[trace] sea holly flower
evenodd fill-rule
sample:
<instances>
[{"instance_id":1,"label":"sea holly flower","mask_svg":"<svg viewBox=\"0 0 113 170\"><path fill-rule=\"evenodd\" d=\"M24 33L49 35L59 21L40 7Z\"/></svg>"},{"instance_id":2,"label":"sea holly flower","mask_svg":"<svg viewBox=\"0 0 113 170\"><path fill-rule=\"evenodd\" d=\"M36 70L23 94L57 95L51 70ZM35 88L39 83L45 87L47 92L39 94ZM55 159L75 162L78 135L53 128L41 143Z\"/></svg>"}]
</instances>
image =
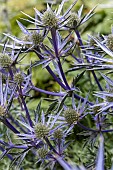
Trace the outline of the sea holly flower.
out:
<instances>
[{"instance_id":1,"label":"sea holly flower","mask_svg":"<svg viewBox=\"0 0 113 170\"><path fill-rule=\"evenodd\" d=\"M25 47L29 48L36 47L42 43L44 38L43 37L41 34L36 31L34 31L29 34L30 35L25 35L23 40L24 40ZM32 42L30 44L26 42Z\"/></svg>"},{"instance_id":2,"label":"sea holly flower","mask_svg":"<svg viewBox=\"0 0 113 170\"><path fill-rule=\"evenodd\" d=\"M87 97L84 102L83 101L82 105L80 100L79 103L77 107L76 106L73 100L72 103L72 108L70 107L63 107L65 108L61 115L60 115L58 119L59 123L61 123L62 126L67 127L68 124L69 126L68 130L66 127L65 135L64 136L69 134L69 133L73 128L76 124L77 125L83 128L84 130L85 128L85 126L80 123L80 119L81 121L86 115L87 117L88 112L86 112L87 106Z\"/></svg>"},{"instance_id":3,"label":"sea holly flower","mask_svg":"<svg viewBox=\"0 0 113 170\"><path fill-rule=\"evenodd\" d=\"M39 123L35 125L35 131L36 137L40 139L45 137L48 136L49 132L49 128L45 125L41 123Z\"/></svg>"},{"instance_id":4,"label":"sea holly flower","mask_svg":"<svg viewBox=\"0 0 113 170\"><path fill-rule=\"evenodd\" d=\"M38 156L40 160L43 160L47 157L48 151L46 147L41 147L43 148L39 148L37 152Z\"/></svg>"},{"instance_id":5,"label":"sea holly flower","mask_svg":"<svg viewBox=\"0 0 113 170\"><path fill-rule=\"evenodd\" d=\"M55 131L53 134L54 138L59 140L62 139L63 135L63 130L61 130L60 128L56 130Z\"/></svg>"},{"instance_id":6,"label":"sea holly flower","mask_svg":"<svg viewBox=\"0 0 113 170\"><path fill-rule=\"evenodd\" d=\"M60 112L53 118L55 119L53 119L50 117L48 117L48 121L45 121L46 118L44 113L42 110L41 119L42 120L38 120L38 115L36 115L35 120L33 124L33 127L32 127L29 125L19 120L19 123L23 125L24 127L28 129L29 133L28 131L28 134L23 134L19 135L21 134L18 135L21 136L21 140L23 138L27 138L31 139L34 138L34 140L39 141L43 140L42 141L47 137L50 137L54 132L57 129L55 128L54 130L54 126L59 116Z\"/></svg>"},{"instance_id":7,"label":"sea holly flower","mask_svg":"<svg viewBox=\"0 0 113 170\"><path fill-rule=\"evenodd\" d=\"M36 8L34 9L36 14L36 18L35 19L28 15L22 12L25 15L32 20L25 19L23 20L29 21L27 22L33 23L39 27L38 29L43 29L43 28L48 30L54 27L57 29L57 28L59 29L63 27L67 22L68 21L66 21L68 17L67 17L69 12L70 12L73 7L77 2L79 0L75 0L72 5L68 8L66 12L62 15L61 14L63 7L63 6L66 1L67 0L63 0L60 5L59 4L58 10L53 11L47 3L47 9L44 13L40 13Z\"/></svg>"},{"instance_id":8,"label":"sea holly flower","mask_svg":"<svg viewBox=\"0 0 113 170\"><path fill-rule=\"evenodd\" d=\"M66 22L64 24L64 28L66 28L70 30L77 30L79 26L83 24L89 20L94 14L94 9L95 11L96 6L91 10L90 10L88 14L82 17L83 8L83 4L77 12L68 12L68 15L66 16L67 18Z\"/></svg>"},{"instance_id":9,"label":"sea holly flower","mask_svg":"<svg viewBox=\"0 0 113 170\"><path fill-rule=\"evenodd\" d=\"M66 122L71 125L72 124L78 123L77 122L79 119L79 113L77 113L74 109L68 108L68 109L64 111L64 117Z\"/></svg>"},{"instance_id":10,"label":"sea holly flower","mask_svg":"<svg viewBox=\"0 0 113 170\"><path fill-rule=\"evenodd\" d=\"M17 84L21 84L24 80L24 78L22 74L23 73L16 73L14 76L14 82L19 83Z\"/></svg>"},{"instance_id":11,"label":"sea holly flower","mask_svg":"<svg viewBox=\"0 0 113 170\"><path fill-rule=\"evenodd\" d=\"M0 67L3 68L9 68L13 62L13 61L9 55L7 54L2 54L1 52L0 57Z\"/></svg>"},{"instance_id":12,"label":"sea holly flower","mask_svg":"<svg viewBox=\"0 0 113 170\"><path fill-rule=\"evenodd\" d=\"M67 23L67 27L72 28L78 27L76 26L80 23L80 19L77 13L70 13L69 16L69 21Z\"/></svg>"},{"instance_id":13,"label":"sea holly flower","mask_svg":"<svg viewBox=\"0 0 113 170\"><path fill-rule=\"evenodd\" d=\"M52 8L47 7L47 11L44 12L42 18L41 17L42 23L45 25L43 26L47 26L51 28L52 27L57 27L58 23L58 19L54 12L50 9Z\"/></svg>"},{"instance_id":14,"label":"sea holly flower","mask_svg":"<svg viewBox=\"0 0 113 170\"><path fill-rule=\"evenodd\" d=\"M41 32L36 30L30 32L26 29L24 25L18 21L17 22L20 28L24 35L22 39L20 39L16 37L9 34L7 34L3 33L8 37L12 39L12 40L18 44L19 44L25 48L25 47L29 49L31 49L41 45L43 41L45 36L44 35L44 31L43 33L39 33ZM6 45L7 47L9 46L7 45ZM15 48L16 50L16 47Z\"/></svg>"}]
</instances>

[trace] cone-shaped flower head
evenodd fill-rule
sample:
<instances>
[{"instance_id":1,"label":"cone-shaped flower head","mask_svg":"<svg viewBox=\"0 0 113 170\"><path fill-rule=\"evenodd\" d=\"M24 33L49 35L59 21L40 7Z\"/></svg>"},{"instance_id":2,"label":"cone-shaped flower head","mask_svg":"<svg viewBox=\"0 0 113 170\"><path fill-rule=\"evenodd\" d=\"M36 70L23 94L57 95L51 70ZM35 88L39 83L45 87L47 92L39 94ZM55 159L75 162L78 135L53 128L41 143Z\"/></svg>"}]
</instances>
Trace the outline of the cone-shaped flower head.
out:
<instances>
[{"instance_id":1,"label":"cone-shaped flower head","mask_svg":"<svg viewBox=\"0 0 113 170\"><path fill-rule=\"evenodd\" d=\"M63 131L61 129L57 129L54 133L53 135L55 139L62 139L63 135Z\"/></svg>"},{"instance_id":2,"label":"cone-shaped flower head","mask_svg":"<svg viewBox=\"0 0 113 170\"><path fill-rule=\"evenodd\" d=\"M12 63L12 60L8 54L4 54L0 53L0 66L4 68L5 68L9 67Z\"/></svg>"},{"instance_id":3,"label":"cone-shaped flower head","mask_svg":"<svg viewBox=\"0 0 113 170\"><path fill-rule=\"evenodd\" d=\"M14 76L14 81L19 84L20 84L24 81L24 77L23 76L21 73L16 73Z\"/></svg>"},{"instance_id":4,"label":"cone-shaped flower head","mask_svg":"<svg viewBox=\"0 0 113 170\"><path fill-rule=\"evenodd\" d=\"M43 37L39 32L38 34L35 30L31 35L30 38L33 43L34 46L36 46L43 42Z\"/></svg>"},{"instance_id":5,"label":"cone-shaped flower head","mask_svg":"<svg viewBox=\"0 0 113 170\"><path fill-rule=\"evenodd\" d=\"M45 26L52 27L56 27L58 24L58 19L54 12L50 9L46 11L45 11L42 18L42 21Z\"/></svg>"},{"instance_id":6,"label":"cone-shaped flower head","mask_svg":"<svg viewBox=\"0 0 113 170\"><path fill-rule=\"evenodd\" d=\"M79 24L80 20L79 16L75 13L71 13L69 18L68 25L67 23L68 27L74 28L72 27L75 27Z\"/></svg>"},{"instance_id":7,"label":"cone-shaped flower head","mask_svg":"<svg viewBox=\"0 0 113 170\"><path fill-rule=\"evenodd\" d=\"M79 119L79 115L76 110L70 108L64 111L64 115L65 119L68 124L72 124L76 123Z\"/></svg>"},{"instance_id":8,"label":"cone-shaped flower head","mask_svg":"<svg viewBox=\"0 0 113 170\"><path fill-rule=\"evenodd\" d=\"M40 139L48 135L49 133L49 128L45 125L41 123L39 123L35 125L35 131L36 137Z\"/></svg>"},{"instance_id":9,"label":"cone-shaped flower head","mask_svg":"<svg viewBox=\"0 0 113 170\"><path fill-rule=\"evenodd\" d=\"M46 148L42 147L43 148L39 148L38 151L38 156L40 159L44 159L47 155L48 152Z\"/></svg>"}]
</instances>

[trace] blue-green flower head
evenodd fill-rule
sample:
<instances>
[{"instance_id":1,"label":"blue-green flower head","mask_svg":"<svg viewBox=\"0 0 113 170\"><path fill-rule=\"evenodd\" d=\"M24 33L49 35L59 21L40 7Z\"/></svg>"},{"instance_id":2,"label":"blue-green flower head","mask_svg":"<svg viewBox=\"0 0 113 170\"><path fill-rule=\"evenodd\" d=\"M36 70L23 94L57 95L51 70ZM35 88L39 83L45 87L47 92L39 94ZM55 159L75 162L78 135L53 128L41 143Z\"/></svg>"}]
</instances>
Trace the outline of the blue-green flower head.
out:
<instances>
[{"instance_id":1,"label":"blue-green flower head","mask_svg":"<svg viewBox=\"0 0 113 170\"><path fill-rule=\"evenodd\" d=\"M27 48L36 47L42 43L44 38L43 37L41 34L36 31L31 32L30 34L26 34L24 37L24 39L23 39L25 43L24 43ZM30 41L32 43L30 44L29 44ZM27 43L27 42L28 42L28 43Z\"/></svg>"},{"instance_id":2,"label":"blue-green flower head","mask_svg":"<svg viewBox=\"0 0 113 170\"><path fill-rule=\"evenodd\" d=\"M8 54L4 54L0 53L0 65L2 68L6 68L10 66L12 63L13 62L11 58Z\"/></svg>"},{"instance_id":3,"label":"blue-green flower head","mask_svg":"<svg viewBox=\"0 0 113 170\"><path fill-rule=\"evenodd\" d=\"M53 134L54 138L57 139L62 139L63 135L63 131L61 129L57 129Z\"/></svg>"},{"instance_id":4,"label":"blue-green flower head","mask_svg":"<svg viewBox=\"0 0 113 170\"><path fill-rule=\"evenodd\" d=\"M37 123L35 126L34 130L35 128L35 131L36 137L40 139L45 137L49 135L49 128L45 125L41 123Z\"/></svg>"},{"instance_id":5,"label":"blue-green flower head","mask_svg":"<svg viewBox=\"0 0 113 170\"><path fill-rule=\"evenodd\" d=\"M23 77L22 73L16 73L14 76L14 81L19 84L20 84L24 81L24 77Z\"/></svg>"},{"instance_id":6,"label":"blue-green flower head","mask_svg":"<svg viewBox=\"0 0 113 170\"><path fill-rule=\"evenodd\" d=\"M79 113L77 113L77 111L71 108L68 108L68 109L64 111L64 113L65 121L69 124L73 124L77 123L77 122L79 119Z\"/></svg>"},{"instance_id":7,"label":"blue-green flower head","mask_svg":"<svg viewBox=\"0 0 113 170\"><path fill-rule=\"evenodd\" d=\"M55 13L51 10L50 9L46 11L45 11L42 18L42 22L45 26L52 27L57 27L59 19L58 18Z\"/></svg>"},{"instance_id":8,"label":"blue-green flower head","mask_svg":"<svg viewBox=\"0 0 113 170\"><path fill-rule=\"evenodd\" d=\"M38 157L41 159L45 159L48 153L48 150L46 148L42 147L43 148L39 148L37 152L38 153Z\"/></svg>"},{"instance_id":9,"label":"blue-green flower head","mask_svg":"<svg viewBox=\"0 0 113 170\"><path fill-rule=\"evenodd\" d=\"M42 43L43 41L43 36L39 33L35 31L33 33L32 31L30 38L34 46L36 46Z\"/></svg>"},{"instance_id":10,"label":"blue-green flower head","mask_svg":"<svg viewBox=\"0 0 113 170\"><path fill-rule=\"evenodd\" d=\"M69 20L67 24L67 26L71 28L75 27L79 24L80 20L79 15L78 17L77 13L71 13L69 16Z\"/></svg>"}]
</instances>

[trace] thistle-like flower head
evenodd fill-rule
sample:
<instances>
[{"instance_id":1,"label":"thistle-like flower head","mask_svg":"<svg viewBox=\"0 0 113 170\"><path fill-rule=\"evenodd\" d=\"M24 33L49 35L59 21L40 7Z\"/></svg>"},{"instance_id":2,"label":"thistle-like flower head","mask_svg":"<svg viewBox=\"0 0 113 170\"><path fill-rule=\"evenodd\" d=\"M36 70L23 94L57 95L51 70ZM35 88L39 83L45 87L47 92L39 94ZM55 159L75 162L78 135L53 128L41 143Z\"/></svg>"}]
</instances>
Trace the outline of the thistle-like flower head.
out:
<instances>
[{"instance_id":1,"label":"thistle-like flower head","mask_svg":"<svg viewBox=\"0 0 113 170\"><path fill-rule=\"evenodd\" d=\"M30 38L34 46L36 46L43 42L43 36L39 33L35 31L33 33L32 31Z\"/></svg>"},{"instance_id":2,"label":"thistle-like flower head","mask_svg":"<svg viewBox=\"0 0 113 170\"><path fill-rule=\"evenodd\" d=\"M63 0L59 6L58 9L54 10L52 10L50 6L47 3L47 8L45 12L42 13L40 12L35 8L36 15L36 19L35 19L28 15L22 12L25 15L31 19L33 19L33 21L28 21L32 23L33 23L34 20L35 25L40 26L38 27L49 29L49 30L54 27L56 28L60 28L59 29L65 25L66 25L67 21L66 21L67 19L66 18L73 7L77 2L77 0L74 1L72 5L68 8L66 12L62 15L61 14L64 4L66 0Z\"/></svg>"},{"instance_id":3,"label":"thistle-like flower head","mask_svg":"<svg viewBox=\"0 0 113 170\"><path fill-rule=\"evenodd\" d=\"M77 122L79 119L79 113L76 112L76 110L69 108L68 109L64 111L64 115L65 119L68 124L73 124L77 123Z\"/></svg>"},{"instance_id":4,"label":"thistle-like flower head","mask_svg":"<svg viewBox=\"0 0 113 170\"><path fill-rule=\"evenodd\" d=\"M25 34L24 38L23 39L23 43L25 46L25 47L29 48L36 47L42 43L44 39L44 38L41 33L37 32L38 31L34 31L28 34Z\"/></svg>"},{"instance_id":5,"label":"thistle-like flower head","mask_svg":"<svg viewBox=\"0 0 113 170\"><path fill-rule=\"evenodd\" d=\"M36 137L40 139L45 137L48 136L49 132L49 128L45 125L41 123L37 123L34 128L35 130Z\"/></svg>"},{"instance_id":6,"label":"thistle-like flower head","mask_svg":"<svg viewBox=\"0 0 113 170\"><path fill-rule=\"evenodd\" d=\"M44 147L40 148L39 148L37 152L38 153L38 157L41 159L45 159L48 153L48 150Z\"/></svg>"},{"instance_id":7,"label":"thistle-like flower head","mask_svg":"<svg viewBox=\"0 0 113 170\"><path fill-rule=\"evenodd\" d=\"M71 28L75 27L79 24L80 20L80 19L77 13L71 13L69 16L69 20L67 24L67 26Z\"/></svg>"},{"instance_id":8,"label":"thistle-like flower head","mask_svg":"<svg viewBox=\"0 0 113 170\"><path fill-rule=\"evenodd\" d=\"M16 73L14 76L14 81L19 84L20 84L24 81L24 77L23 77L22 73Z\"/></svg>"},{"instance_id":9,"label":"thistle-like flower head","mask_svg":"<svg viewBox=\"0 0 113 170\"><path fill-rule=\"evenodd\" d=\"M8 54L4 54L0 53L0 66L3 68L11 67L9 66L12 64L12 60L10 56Z\"/></svg>"},{"instance_id":10,"label":"thistle-like flower head","mask_svg":"<svg viewBox=\"0 0 113 170\"><path fill-rule=\"evenodd\" d=\"M55 13L51 10L48 10L44 12L42 19L42 21L45 26L52 27L57 27L58 23L58 19Z\"/></svg>"},{"instance_id":11,"label":"thistle-like flower head","mask_svg":"<svg viewBox=\"0 0 113 170\"><path fill-rule=\"evenodd\" d=\"M63 135L63 131L61 129L57 129L53 134L54 138L57 139L62 139Z\"/></svg>"}]
</instances>

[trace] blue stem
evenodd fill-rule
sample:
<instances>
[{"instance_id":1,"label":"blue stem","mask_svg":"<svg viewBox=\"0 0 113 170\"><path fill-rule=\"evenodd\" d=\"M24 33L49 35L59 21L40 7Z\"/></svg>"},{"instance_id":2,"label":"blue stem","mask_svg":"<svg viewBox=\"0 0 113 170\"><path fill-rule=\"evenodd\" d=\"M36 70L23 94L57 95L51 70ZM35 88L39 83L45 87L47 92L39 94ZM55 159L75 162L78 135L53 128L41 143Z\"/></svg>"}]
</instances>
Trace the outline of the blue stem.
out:
<instances>
[{"instance_id":1,"label":"blue stem","mask_svg":"<svg viewBox=\"0 0 113 170\"><path fill-rule=\"evenodd\" d=\"M52 145L47 137L44 138L46 142L50 148L52 150L53 150L54 153L58 155L59 155L59 154Z\"/></svg>"},{"instance_id":2,"label":"blue stem","mask_svg":"<svg viewBox=\"0 0 113 170\"><path fill-rule=\"evenodd\" d=\"M13 160L13 158L10 154L6 154L7 157L11 160ZM6 150L0 146L0 150L3 152Z\"/></svg>"},{"instance_id":3,"label":"blue stem","mask_svg":"<svg viewBox=\"0 0 113 170\"><path fill-rule=\"evenodd\" d=\"M83 129L86 130L94 132L97 132L99 130L96 130L89 128L85 126L79 122L77 122L77 125Z\"/></svg>"},{"instance_id":4,"label":"blue stem","mask_svg":"<svg viewBox=\"0 0 113 170\"><path fill-rule=\"evenodd\" d=\"M15 120L12 116L13 115L9 115L10 120L18 127L20 128L20 130L24 132L25 134L26 132L21 126L18 122L18 121Z\"/></svg>"},{"instance_id":5,"label":"blue stem","mask_svg":"<svg viewBox=\"0 0 113 170\"><path fill-rule=\"evenodd\" d=\"M21 133L11 124L10 123L8 120L8 119L5 118L2 122L11 130L16 134L17 134Z\"/></svg>"},{"instance_id":6,"label":"blue stem","mask_svg":"<svg viewBox=\"0 0 113 170\"><path fill-rule=\"evenodd\" d=\"M56 33L56 29L53 27L51 30L51 32L53 43L54 48L56 57L58 61L58 64L62 77L65 84L68 89L71 90L71 88L69 86L63 71L62 67L58 53L58 42Z\"/></svg>"},{"instance_id":7,"label":"blue stem","mask_svg":"<svg viewBox=\"0 0 113 170\"><path fill-rule=\"evenodd\" d=\"M19 91L20 93L20 97L22 101L26 114L26 116L28 120L31 127L33 127L33 125L29 112L26 104L24 98L22 94L22 90L20 85L20 90ZM19 89L19 88L18 87L18 89Z\"/></svg>"},{"instance_id":8,"label":"blue stem","mask_svg":"<svg viewBox=\"0 0 113 170\"><path fill-rule=\"evenodd\" d=\"M63 97L65 95L62 93L57 93L48 91L38 88L33 85L29 86L32 88L30 89L43 93L48 94L54 96L59 96Z\"/></svg>"}]
</instances>

